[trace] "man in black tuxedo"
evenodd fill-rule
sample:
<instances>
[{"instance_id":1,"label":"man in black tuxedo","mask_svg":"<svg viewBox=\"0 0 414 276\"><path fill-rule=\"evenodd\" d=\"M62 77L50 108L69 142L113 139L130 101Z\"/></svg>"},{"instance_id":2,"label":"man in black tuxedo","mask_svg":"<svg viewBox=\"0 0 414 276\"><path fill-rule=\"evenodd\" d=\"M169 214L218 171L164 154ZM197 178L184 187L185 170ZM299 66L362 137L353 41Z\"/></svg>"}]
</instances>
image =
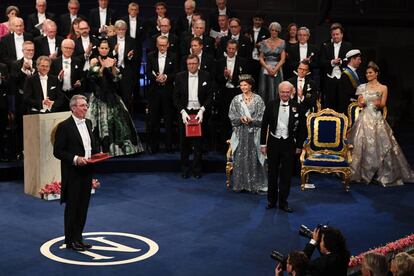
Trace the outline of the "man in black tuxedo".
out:
<instances>
[{"instance_id":1,"label":"man in black tuxedo","mask_svg":"<svg viewBox=\"0 0 414 276\"><path fill-rule=\"evenodd\" d=\"M62 110L69 110L69 101L74 95L79 94L83 94L84 84L85 78L82 65L80 61L76 58L72 57L74 52L75 44L73 40L69 39L64 39L61 44L61 48L62 56L57 58L52 61L50 73L58 77L61 86L61 90L65 96L62 99Z\"/></svg>"},{"instance_id":2,"label":"man in black tuxedo","mask_svg":"<svg viewBox=\"0 0 414 276\"><path fill-rule=\"evenodd\" d=\"M337 88L341 74L341 69L343 61L345 57L346 53L352 49L352 44L349 42L343 41L343 27L338 23L333 23L330 29L331 37L331 42L323 43L320 50L320 64L321 82L323 106L336 110L336 94Z\"/></svg>"},{"instance_id":3,"label":"man in black tuxedo","mask_svg":"<svg viewBox=\"0 0 414 276\"><path fill-rule=\"evenodd\" d=\"M146 28L145 26L146 32L147 32L149 37L151 37L155 35L160 33L160 23L161 19L166 18L168 18L167 13L167 4L164 2L160 1L160 2L155 3L154 7L155 9L156 16L149 19L147 21L145 24ZM171 23L170 21L171 25L172 27L172 21Z\"/></svg>"},{"instance_id":4,"label":"man in black tuxedo","mask_svg":"<svg viewBox=\"0 0 414 276\"><path fill-rule=\"evenodd\" d=\"M24 41L32 41L33 39L32 34L24 32L24 24L23 19L17 17L13 17L10 23L13 27L14 32L6 35L0 40L0 45L2 61L8 65L8 68L11 68L11 64L15 61L20 59L24 56L22 51Z\"/></svg>"},{"instance_id":5,"label":"man in black tuxedo","mask_svg":"<svg viewBox=\"0 0 414 276\"><path fill-rule=\"evenodd\" d=\"M89 202L92 185L92 166L87 163L92 154L98 152L97 144L92 133L92 123L89 119L85 119L88 108L86 97L80 95L76 95L71 98L70 107L73 115L59 124L56 131L54 147L54 156L61 161L61 203L66 203L65 209L64 220L65 240L66 248L78 251L84 251L93 247L83 241L82 234L86 221Z\"/></svg>"},{"instance_id":6,"label":"man in black tuxedo","mask_svg":"<svg viewBox=\"0 0 414 276\"><path fill-rule=\"evenodd\" d=\"M175 32L178 37L181 37L182 33L190 31L192 27L192 17L196 7L196 2L193 0L186 0L184 3L184 10L185 14L178 17L176 21L175 28Z\"/></svg>"},{"instance_id":7,"label":"man in black tuxedo","mask_svg":"<svg viewBox=\"0 0 414 276\"><path fill-rule=\"evenodd\" d=\"M55 20L54 18L54 14L46 12L47 5L46 0L36 0L36 4L35 7L37 12L29 15L26 22L26 31L30 33L35 37L39 36L43 34L41 26L38 26L39 23L43 23L46 19Z\"/></svg>"},{"instance_id":8,"label":"man in black tuxedo","mask_svg":"<svg viewBox=\"0 0 414 276\"><path fill-rule=\"evenodd\" d=\"M307 75L310 71L310 66L308 61L304 60L299 63L297 67L297 75L287 80L294 86L296 92L294 95L293 100L298 103L302 105L306 115L312 112L317 112L317 107L318 91L316 83Z\"/></svg>"},{"instance_id":9,"label":"man in black tuxedo","mask_svg":"<svg viewBox=\"0 0 414 276\"><path fill-rule=\"evenodd\" d=\"M337 87L336 100L337 105L336 111L342 113L347 113L348 106L352 100L357 100L357 96L355 95L357 88L361 82L361 77L358 69L361 63L361 52L357 49L353 49L346 53L347 66L343 68L343 70Z\"/></svg>"},{"instance_id":10,"label":"man in black tuxedo","mask_svg":"<svg viewBox=\"0 0 414 276\"><path fill-rule=\"evenodd\" d=\"M300 153L306 133L305 122L305 116L303 110L299 104L291 99L291 96L294 91L293 85L288 81L284 81L279 84L278 90L279 92L279 99L271 101L267 104L262 120L261 135L261 152L268 155L268 201L266 209L275 208L279 199L279 208L286 212L292 212L292 210L288 205L287 199L290 191L291 179L293 169L295 153Z\"/></svg>"},{"instance_id":11,"label":"man in black tuxedo","mask_svg":"<svg viewBox=\"0 0 414 276\"><path fill-rule=\"evenodd\" d=\"M259 44L261 41L270 37L269 28L263 27L264 21L264 15L258 11L252 18L253 26L245 32L245 36L249 39L253 46L252 49L252 53L250 57L250 63L252 75L257 83L259 79L259 75L261 67L259 60Z\"/></svg>"},{"instance_id":12,"label":"man in black tuxedo","mask_svg":"<svg viewBox=\"0 0 414 276\"><path fill-rule=\"evenodd\" d=\"M27 78L24 85L24 101L27 113L35 113L56 112L61 111L62 98L63 96L60 87L59 79L56 76L49 74L51 62L50 58L46 56L41 56L36 60L37 73Z\"/></svg>"},{"instance_id":13,"label":"man in black tuxedo","mask_svg":"<svg viewBox=\"0 0 414 276\"><path fill-rule=\"evenodd\" d=\"M79 24L80 37L79 38L75 40L75 51L74 56L80 60L82 64L84 72L85 71L89 69L89 59L92 54L93 50L97 48L99 41L96 37L90 35L90 28L88 23L86 20L82 20Z\"/></svg>"},{"instance_id":14,"label":"man in black tuxedo","mask_svg":"<svg viewBox=\"0 0 414 276\"><path fill-rule=\"evenodd\" d=\"M337 229L330 226L323 226L315 229L313 232L312 238L303 251L307 256L310 261L308 265L308 272L312 275L328 276L332 275L345 276L347 275L348 265L350 258L350 253L347 248L345 239L342 233ZM316 248L319 249L321 256L315 259L311 260L311 256Z\"/></svg>"},{"instance_id":15,"label":"man in black tuxedo","mask_svg":"<svg viewBox=\"0 0 414 276\"><path fill-rule=\"evenodd\" d=\"M179 41L178 36L171 32L171 22L169 18L163 18L161 19L160 20L160 32L151 36L150 47L150 52L157 50L156 44L157 42L157 37L162 36L164 36L168 38L169 46L168 51L178 57L179 51Z\"/></svg>"},{"instance_id":16,"label":"man in black tuxedo","mask_svg":"<svg viewBox=\"0 0 414 276\"><path fill-rule=\"evenodd\" d=\"M203 19L199 19L194 22L192 29L194 34L188 35L186 36L181 43L181 52L182 56L186 56L186 55L190 54L191 43L191 39L194 37L199 37L203 42L203 52L204 52L210 55L215 56L215 43L214 39L207 34L205 32L206 28L206 24L204 20Z\"/></svg>"},{"instance_id":17,"label":"man in black tuxedo","mask_svg":"<svg viewBox=\"0 0 414 276\"><path fill-rule=\"evenodd\" d=\"M238 42L232 39L227 41L226 56L218 60L216 70L217 73L216 80L219 92L217 97L217 101L219 112L219 116L221 119L221 128L219 140L219 148L224 147L231 134L232 128L231 123L228 117L229 109L232 99L237 95L241 93L239 86L239 76L242 74L248 74L249 72L247 60L235 54L238 52Z\"/></svg>"},{"instance_id":18,"label":"man in black tuxedo","mask_svg":"<svg viewBox=\"0 0 414 276\"><path fill-rule=\"evenodd\" d=\"M210 72L210 76L214 81L215 73L215 61L214 56L204 52L203 49L203 42L201 38L197 37L193 37L191 40L191 53L197 55L199 59L200 63L200 65L199 69L205 71ZM181 59L181 70L183 71L187 69L186 59L187 55Z\"/></svg>"},{"instance_id":19,"label":"man in black tuxedo","mask_svg":"<svg viewBox=\"0 0 414 276\"><path fill-rule=\"evenodd\" d=\"M117 19L115 10L108 8L109 0L98 0L99 7L91 9L89 13L88 20L91 30L92 34L98 36L103 37L107 37L107 26L113 24Z\"/></svg>"},{"instance_id":20,"label":"man in black tuxedo","mask_svg":"<svg viewBox=\"0 0 414 276\"><path fill-rule=\"evenodd\" d=\"M286 62L283 69L284 78L287 79L294 77L294 70L296 70L298 65L300 61L306 61L310 64L309 72L313 73L318 67L318 51L315 45L308 43L310 35L310 30L306 27L300 27L297 32L298 43L286 48Z\"/></svg>"},{"instance_id":21,"label":"man in black tuxedo","mask_svg":"<svg viewBox=\"0 0 414 276\"><path fill-rule=\"evenodd\" d=\"M40 56L49 56L52 60L61 55L61 53L59 49L62 42L63 38L57 35L57 26L55 22L51 21L47 21L45 26L45 32L44 36L39 36L34 39L35 47L35 59Z\"/></svg>"},{"instance_id":22,"label":"man in black tuxedo","mask_svg":"<svg viewBox=\"0 0 414 276\"><path fill-rule=\"evenodd\" d=\"M148 54L147 63L147 76L150 81L149 95L150 127L150 145L152 153L157 153L159 150L160 138L160 120L163 116L166 135L165 147L167 152L172 152L173 126L173 111L174 113L173 99L174 81L178 66L175 55L169 52L168 47L168 39L162 35L157 38L157 50Z\"/></svg>"},{"instance_id":23,"label":"man in black tuxedo","mask_svg":"<svg viewBox=\"0 0 414 276\"><path fill-rule=\"evenodd\" d=\"M138 64L136 60L135 51L136 50L135 41L130 37L126 35L127 31L127 25L125 21L121 20L117 20L115 23L115 29L116 35L109 38L108 43L112 51L113 55L117 60L117 67L120 71L122 77L120 81L120 88L119 92L122 99L124 103L130 112L132 112L133 103L133 99L134 83L138 82L138 78L137 80L136 77L135 71L138 71Z\"/></svg>"},{"instance_id":24,"label":"man in black tuxedo","mask_svg":"<svg viewBox=\"0 0 414 276\"><path fill-rule=\"evenodd\" d=\"M216 4L217 8L212 11L209 16L209 25L210 29L211 29L218 32L220 31L220 29L218 25L218 16L221 15L227 15L228 18L231 18L236 17L236 13L227 7L227 0L216 0Z\"/></svg>"},{"instance_id":25,"label":"man in black tuxedo","mask_svg":"<svg viewBox=\"0 0 414 276\"><path fill-rule=\"evenodd\" d=\"M72 23L76 18L81 17L79 18L83 18L85 17L79 14L80 4L78 0L69 0L68 3L68 13L62 14L59 19L59 26L58 31L59 35L65 38L67 37L70 32L72 24Z\"/></svg>"},{"instance_id":26,"label":"man in black tuxedo","mask_svg":"<svg viewBox=\"0 0 414 276\"><path fill-rule=\"evenodd\" d=\"M10 90L15 99L14 102L15 106L14 106L17 134L16 149L17 155L23 151L23 114L25 113L24 98L24 85L27 78L35 74L36 70L35 62L33 60L35 49L34 43L30 41L25 41L23 44L23 57L12 64L10 72Z\"/></svg>"},{"instance_id":27,"label":"man in black tuxedo","mask_svg":"<svg viewBox=\"0 0 414 276\"><path fill-rule=\"evenodd\" d=\"M185 126L188 122L190 118L189 114L196 114L195 118L201 125L203 122L203 114L210 106L212 99L212 85L209 73L198 69L199 67L199 61L197 55L189 55L187 58L187 71L181 72L176 75L174 93L173 98L175 106L180 113L182 118L179 123L180 128L181 162L182 176L185 180L189 176L191 168L190 169L189 157L191 150L191 146L194 146L194 157L192 169L195 178L201 178L202 162L202 137L186 137L185 132Z\"/></svg>"},{"instance_id":28,"label":"man in black tuxedo","mask_svg":"<svg viewBox=\"0 0 414 276\"><path fill-rule=\"evenodd\" d=\"M250 40L250 39L245 36L241 34L241 21L237 18L229 18L229 27L230 31L229 36L221 38L219 46L217 50L217 57L218 59L223 57L226 50L227 42L228 40L232 39L237 41L239 45L238 46L238 50L237 55L241 57L245 58L249 61L252 55L253 45Z\"/></svg>"}]
</instances>

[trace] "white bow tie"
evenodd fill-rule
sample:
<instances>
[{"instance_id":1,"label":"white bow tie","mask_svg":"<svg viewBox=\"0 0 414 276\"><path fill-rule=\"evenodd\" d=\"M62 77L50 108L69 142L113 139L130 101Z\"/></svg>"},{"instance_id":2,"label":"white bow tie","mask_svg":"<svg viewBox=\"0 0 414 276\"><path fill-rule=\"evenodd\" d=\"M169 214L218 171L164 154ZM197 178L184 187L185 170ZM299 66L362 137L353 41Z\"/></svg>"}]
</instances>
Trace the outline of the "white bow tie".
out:
<instances>
[{"instance_id":1,"label":"white bow tie","mask_svg":"<svg viewBox=\"0 0 414 276\"><path fill-rule=\"evenodd\" d=\"M49 78L46 76L39 76L40 80L46 80Z\"/></svg>"},{"instance_id":2,"label":"white bow tie","mask_svg":"<svg viewBox=\"0 0 414 276\"><path fill-rule=\"evenodd\" d=\"M77 119L76 122L77 126L78 125L85 123L86 120L84 119Z\"/></svg>"}]
</instances>

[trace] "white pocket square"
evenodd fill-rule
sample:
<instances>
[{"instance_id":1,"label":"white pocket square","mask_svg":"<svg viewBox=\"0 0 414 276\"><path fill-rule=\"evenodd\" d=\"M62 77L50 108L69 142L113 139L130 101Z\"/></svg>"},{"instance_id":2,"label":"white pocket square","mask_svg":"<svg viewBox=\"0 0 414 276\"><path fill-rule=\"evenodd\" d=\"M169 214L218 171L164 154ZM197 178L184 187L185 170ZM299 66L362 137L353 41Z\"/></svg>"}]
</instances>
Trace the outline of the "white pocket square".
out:
<instances>
[{"instance_id":1,"label":"white pocket square","mask_svg":"<svg viewBox=\"0 0 414 276\"><path fill-rule=\"evenodd\" d=\"M202 85L203 86L207 85L207 82L203 82Z\"/></svg>"},{"instance_id":2,"label":"white pocket square","mask_svg":"<svg viewBox=\"0 0 414 276\"><path fill-rule=\"evenodd\" d=\"M297 113L293 115L295 116L293 117L298 117L300 115Z\"/></svg>"},{"instance_id":3,"label":"white pocket square","mask_svg":"<svg viewBox=\"0 0 414 276\"><path fill-rule=\"evenodd\" d=\"M56 86L53 86L49 89L52 90L56 88Z\"/></svg>"},{"instance_id":4,"label":"white pocket square","mask_svg":"<svg viewBox=\"0 0 414 276\"><path fill-rule=\"evenodd\" d=\"M173 62L169 62L170 66L172 63Z\"/></svg>"},{"instance_id":5,"label":"white pocket square","mask_svg":"<svg viewBox=\"0 0 414 276\"><path fill-rule=\"evenodd\" d=\"M79 68L77 67L79 66L75 65L75 69Z\"/></svg>"}]
</instances>

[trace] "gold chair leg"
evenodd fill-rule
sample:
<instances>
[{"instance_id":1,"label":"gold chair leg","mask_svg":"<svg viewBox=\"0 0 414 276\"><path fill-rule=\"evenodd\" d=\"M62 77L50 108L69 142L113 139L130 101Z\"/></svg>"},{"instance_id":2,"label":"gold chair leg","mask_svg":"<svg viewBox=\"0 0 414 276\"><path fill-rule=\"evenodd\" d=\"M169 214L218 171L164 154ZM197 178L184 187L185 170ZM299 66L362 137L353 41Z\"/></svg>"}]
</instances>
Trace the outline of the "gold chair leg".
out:
<instances>
[{"instance_id":1,"label":"gold chair leg","mask_svg":"<svg viewBox=\"0 0 414 276\"><path fill-rule=\"evenodd\" d=\"M231 178L232 166L232 162L227 162L226 165L226 188L228 188L229 189L231 185Z\"/></svg>"}]
</instances>

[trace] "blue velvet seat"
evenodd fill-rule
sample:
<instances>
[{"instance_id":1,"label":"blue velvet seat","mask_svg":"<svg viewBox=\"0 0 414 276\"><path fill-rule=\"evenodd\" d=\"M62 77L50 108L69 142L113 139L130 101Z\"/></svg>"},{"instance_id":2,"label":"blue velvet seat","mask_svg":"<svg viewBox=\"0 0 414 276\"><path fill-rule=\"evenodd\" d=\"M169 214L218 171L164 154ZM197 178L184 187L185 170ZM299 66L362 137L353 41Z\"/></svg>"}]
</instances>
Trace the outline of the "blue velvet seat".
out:
<instances>
[{"instance_id":1,"label":"blue velvet seat","mask_svg":"<svg viewBox=\"0 0 414 276\"><path fill-rule=\"evenodd\" d=\"M338 113L331 109L324 109L318 112L310 114L307 119L308 138L305 140L300 159L301 163L301 187L303 191L309 179L309 172L328 173L339 173L343 175L344 190L349 191L350 165L352 160L350 151L351 145L349 145L346 139L346 135L348 126L348 119L344 114Z\"/></svg>"}]
</instances>

